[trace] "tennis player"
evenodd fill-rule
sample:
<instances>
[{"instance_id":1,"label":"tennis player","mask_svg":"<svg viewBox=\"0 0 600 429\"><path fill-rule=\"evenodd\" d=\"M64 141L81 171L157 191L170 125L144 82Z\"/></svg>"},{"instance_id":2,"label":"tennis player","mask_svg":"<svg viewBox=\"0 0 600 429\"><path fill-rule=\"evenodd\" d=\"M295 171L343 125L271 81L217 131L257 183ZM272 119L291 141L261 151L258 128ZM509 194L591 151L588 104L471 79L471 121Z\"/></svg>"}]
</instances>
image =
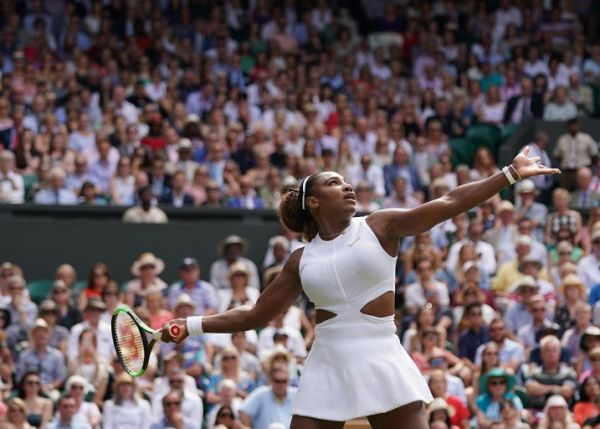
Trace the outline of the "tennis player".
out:
<instances>
[{"instance_id":1,"label":"tennis player","mask_svg":"<svg viewBox=\"0 0 600 429\"><path fill-rule=\"evenodd\" d=\"M433 400L427 384L395 334L394 313L394 287L396 259L400 238L425 232L435 225L470 209L485 201L505 187L527 177L561 172L539 164L540 157L529 157L527 148L501 171L486 179L460 186L442 197L410 210L396 209L379 210L365 217L356 217L356 196L351 185L336 172L324 172L306 177L297 190L287 194L280 207L280 219L287 228L304 235L307 245L291 254L281 273L261 295L254 306L241 307L208 317L197 316L169 321L163 328L162 340L180 342L188 336L206 333L229 333L259 328L293 304L303 289L317 308L316 318L315 341L306 362L293 408L291 429L341 429L345 421L358 417L367 416L373 429L405 428L428 429L423 405ZM182 333L176 338L169 334L169 326L178 325Z\"/></svg>"}]
</instances>

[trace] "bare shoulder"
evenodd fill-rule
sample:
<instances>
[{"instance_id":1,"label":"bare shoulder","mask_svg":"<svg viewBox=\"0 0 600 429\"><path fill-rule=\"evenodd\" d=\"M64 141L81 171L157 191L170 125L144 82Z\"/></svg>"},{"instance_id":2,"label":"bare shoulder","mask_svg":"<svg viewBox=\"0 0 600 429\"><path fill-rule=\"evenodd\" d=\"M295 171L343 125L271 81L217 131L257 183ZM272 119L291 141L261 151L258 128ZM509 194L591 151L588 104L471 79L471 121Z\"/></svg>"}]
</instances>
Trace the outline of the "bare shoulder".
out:
<instances>
[{"instance_id":1,"label":"bare shoulder","mask_svg":"<svg viewBox=\"0 0 600 429\"><path fill-rule=\"evenodd\" d=\"M408 211L405 209L382 209L374 212L370 214L366 217L366 221L368 225L374 232L378 237L383 237L389 234L389 227L391 223Z\"/></svg>"},{"instance_id":2,"label":"bare shoulder","mask_svg":"<svg viewBox=\"0 0 600 429\"><path fill-rule=\"evenodd\" d=\"M292 252L289 257L284 266L284 270L289 270L292 272L298 272L299 268L300 261L303 253L304 247L301 247Z\"/></svg>"}]
</instances>

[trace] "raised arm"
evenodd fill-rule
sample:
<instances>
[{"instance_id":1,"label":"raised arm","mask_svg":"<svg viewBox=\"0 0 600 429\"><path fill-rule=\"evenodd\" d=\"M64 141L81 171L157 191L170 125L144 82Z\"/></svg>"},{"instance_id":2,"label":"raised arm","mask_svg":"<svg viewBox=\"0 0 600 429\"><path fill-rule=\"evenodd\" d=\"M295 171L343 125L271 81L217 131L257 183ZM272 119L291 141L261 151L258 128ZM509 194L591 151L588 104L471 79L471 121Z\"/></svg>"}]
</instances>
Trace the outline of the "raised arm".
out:
<instances>
[{"instance_id":1,"label":"raised arm","mask_svg":"<svg viewBox=\"0 0 600 429\"><path fill-rule=\"evenodd\" d=\"M240 332L254 329L264 326L276 316L284 311L294 303L301 292L301 284L299 274L299 264L303 249L299 249L291 254L282 271L268 287L262 293L253 307L249 305L240 307L218 314L202 318L202 330L207 333L227 333ZM162 332L162 340L180 342L188 336L187 319L174 319L164 326ZM168 327L174 324L178 325L182 330L182 334L175 338L170 335Z\"/></svg>"},{"instance_id":2,"label":"raised arm","mask_svg":"<svg viewBox=\"0 0 600 429\"><path fill-rule=\"evenodd\" d=\"M490 198L510 183L507 177L502 171L486 179L459 186L442 197L421 205L413 209L388 209L375 212L370 215L368 219L369 224L380 237L384 237L386 241L395 241L404 236L411 236L427 231L436 225L476 206ZM558 174L560 170L547 167L537 163L541 157L528 158L529 147L526 147L512 162L510 171L520 179L543 174Z\"/></svg>"}]
</instances>

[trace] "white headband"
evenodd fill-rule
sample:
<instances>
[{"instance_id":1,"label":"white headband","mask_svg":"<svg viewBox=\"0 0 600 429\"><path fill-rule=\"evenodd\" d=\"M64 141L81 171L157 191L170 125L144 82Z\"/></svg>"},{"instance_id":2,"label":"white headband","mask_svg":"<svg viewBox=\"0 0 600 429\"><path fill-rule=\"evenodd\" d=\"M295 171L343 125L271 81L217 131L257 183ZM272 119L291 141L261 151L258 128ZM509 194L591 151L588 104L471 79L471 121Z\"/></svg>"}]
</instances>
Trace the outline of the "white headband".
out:
<instances>
[{"instance_id":1,"label":"white headband","mask_svg":"<svg viewBox=\"0 0 600 429\"><path fill-rule=\"evenodd\" d=\"M306 205L305 203L306 197L306 186L307 182L312 175L310 175L306 177L302 183L302 193L301 206L303 211L307 210L306 209Z\"/></svg>"}]
</instances>

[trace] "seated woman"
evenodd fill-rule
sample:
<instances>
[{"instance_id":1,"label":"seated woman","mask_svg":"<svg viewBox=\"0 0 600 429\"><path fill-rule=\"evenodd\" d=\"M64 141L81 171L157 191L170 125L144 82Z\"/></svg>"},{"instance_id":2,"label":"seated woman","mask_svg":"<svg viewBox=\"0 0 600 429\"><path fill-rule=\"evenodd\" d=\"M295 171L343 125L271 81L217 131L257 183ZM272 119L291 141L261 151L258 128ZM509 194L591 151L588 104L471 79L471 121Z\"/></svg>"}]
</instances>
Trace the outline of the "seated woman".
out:
<instances>
[{"instance_id":1,"label":"seated woman","mask_svg":"<svg viewBox=\"0 0 600 429\"><path fill-rule=\"evenodd\" d=\"M503 399L507 399L513 402L519 413L524 409L521 401L512 391L515 385L515 377L511 374L501 368L494 368L482 376L479 381L479 391L480 393L475 402L476 406L476 420L479 429L486 429L490 427L493 422L501 419L500 410L500 403Z\"/></svg>"},{"instance_id":2,"label":"seated woman","mask_svg":"<svg viewBox=\"0 0 600 429\"><path fill-rule=\"evenodd\" d=\"M219 312L223 312L229 309L236 308L243 305L251 304L255 304L260 292L256 289L248 286L248 280L249 273L246 265L240 262L236 262L231 265L229 269L229 277L231 288L218 290L219 306Z\"/></svg>"},{"instance_id":3,"label":"seated woman","mask_svg":"<svg viewBox=\"0 0 600 429\"><path fill-rule=\"evenodd\" d=\"M111 276L108 267L102 263L94 263L90 269L86 286L79 297L79 308L82 312L84 310L88 299L92 297L100 298L103 290L111 280Z\"/></svg>"},{"instance_id":4,"label":"seated woman","mask_svg":"<svg viewBox=\"0 0 600 429\"><path fill-rule=\"evenodd\" d=\"M421 339L423 338L424 330L427 328L435 328L438 335L437 340L435 345L440 348L445 347L446 337L446 332L435 324L435 313L432 305L426 305L419 308L413 319L410 323L411 326L405 332L402 339L402 345L409 354L413 351L421 351Z\"/></svg>"},{"instance_id":5,"label":"seated woman","mask_svg":"<svg viewBox=\"0 0 600 429\"><path fill-rule=\"evenodd\" d=\"M226 346L223 350L218 360L219 364L216 371L210 376L210 383L206 391L206 401L210 404L215 404L219 402L220 398L217 392L217 388L218 384L222 379L227 378L233 380L237 386L236 396L244 398L254 389L255 384L250 375L240 369L239 351L234 346Z\"/></svg>"},{"instance_id":6,"label":"seated woman","mask_svg":"<svg viewBox=\"0 0 600 429\"><path fill-rule=\"evenodd\" d=\"M152 414L150 404L138 394L135 379L126 373L121 373L116 379L114 385L113 399L108 400L104 403L103 412L103 429L118 429L126 427L145 429L149 429L152 421Z\"/></svg>"},{"instance_id":7,"label":"seated woman","mask_svg":"<svg viewBox=\"0 0 600 429\"><path fill-rule=\"evenodd\" d=\"M576 423L582 426L587 419L595 417L600 414L600 379L594 376L590 375L580 384L579 391L579 399L575 404L573 409L574 419Z\"/></svg>"},{"instance_id":8,"label":"seated woman","mask_svg":"<svg viewBox=\"0 0 600 429\"><path fill-rule=\"evenodd\" d=\"M258 386L264 385L268 385L269 383L268 375L275 366L280 365L289 369L290 385L293 386L298 386L299 379L298 374L298 370L295 359L294 359L292 354L281 344L276 344L268 355L263 359L261 367L263 368L259 375L257 383Z\"/></svg>"},{"instance_id":9,"label":"seated woman","mask_svg":"<svg viewBox=\"0 0 600 429\"><path fill-rule=\"evenodd\" d=\"M146 291L153 287L159 287L161 290L167 287L166 283L157 276L164 270L164 261L151 253L142 253L139 257L132 265L131 272L136 278L128 282L125 291L124 303L131 307L137 307L144 303Z\"/></svg>"},{"instance_id":10,"label":"seated woman","mask_svg":"<svg viewBox=\"0 0 600 429\"><path fill-rule=\"evenodd\" d=\"M439 369L435 369L431 371L429 378L428 385L434 398L438 399L443 399L452 410L450 417L450 424L465 429L470 429L470 413L466 405L460 397L448 394L448 383L445 372Z\"/></svg>"},{"instance_id":11,"label":"seated woman","mask_svg":"<svg viewBox=\"0 0 600 429\"><path fill-rule=\"evenodd\" d=\"M28 371L22 376L17 393L17 397L22 399L25 404L26 410L26 421L33 427L43 429L50 420L52 416L52 401L48 398L41 395L41 385L39 373L34 371Z\"/></svg>"},{"instance_id":12,"label":"seated woman","mask_svg":"<svg viewBox=\"0 0 600 429\"><path fill-rule=\"evenodd\" d=\"M538 429L552 429L558 427L562 429L578 429L581 427L576 423L573 420L566 401L561 395L553 395L548 398L544 407L542 418L538 426Z\"/></svg>"},{"instance_id":13,"label":"seated woman","mask_svg":"<svg viewBox=\"0 0 600 429\"><path fill-rule=\"evenodd\" d=\"M443 398L435 398L427 407L427 415L429 424L431 425L435 422L440 421L444 423L448 429L459 429L459 427L451 423L451 418L454 414L454 409L449 406Z\"/></svg>"},{"instance_id":14,"label":"seated woman","mask_svg":"<svg viewBox=\"0 0 600 429\"><path fill-rule=\"evenodd\" d=\"M26 419L27 408L23 400L17 397L15 397L7 401L7 410L6 417L4 420L5 423L10 424L9 429L34 429L34 427L29 424Z\"/></svg>"}]
</instances>

